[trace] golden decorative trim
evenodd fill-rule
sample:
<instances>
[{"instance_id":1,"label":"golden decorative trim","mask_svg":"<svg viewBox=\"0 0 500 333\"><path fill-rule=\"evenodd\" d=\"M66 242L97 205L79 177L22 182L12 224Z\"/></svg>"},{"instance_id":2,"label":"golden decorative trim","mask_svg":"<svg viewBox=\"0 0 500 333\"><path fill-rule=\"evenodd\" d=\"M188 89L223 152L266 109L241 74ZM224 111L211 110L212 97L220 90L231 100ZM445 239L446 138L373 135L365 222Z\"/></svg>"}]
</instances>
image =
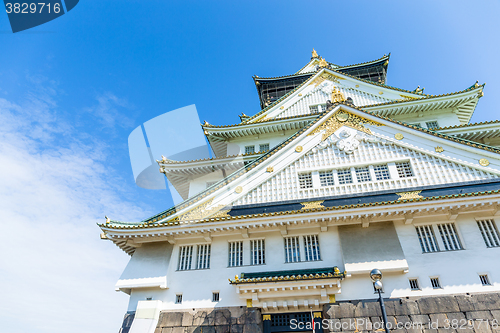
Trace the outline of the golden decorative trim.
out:
<instances>
[{"instance_id":1,"label":"golden decorative trim","mask_svg":"<svg viewBox=\"0 0 500 333\"><path fill-rule=\"evenodd\" d=\"M479 160L479 163L480 165L485 167L489 165L490 163L487 159L483 158Z\"/></svg>"},{"instance_id":2,"label":"golden decorative trim","mask_svg":"<svg viewBox=\"0 0 500 333\"><path fill-rule=\"evenodd\" d=\"M441 146L437 146L436 148L435 146L435 151L439 153L443 152L444 150Z\"/></svg>"},{"instance_id":3,"label":"golden decorative trim","mask_svg":"<svg viewBox=\"0 0 500 333\"><path fill-rule=\"evenodd\" d=\"M356 84L355 87L358 88L359 88L359 84Z\"/></svg>"},{"instance_id":4,"label":"golden decorative trim","mask_svg":"<svg viewBox=\"0 0 500 333\"><path fill-rule=\"evenodd\" d=\"M231 217L227 214L231 209L224 209L226 205L218 205L211 208L206 208L212 204L213 198L203 204L184 214L179 217L179 220L183 221L192 220L202 219L210 217Z\"/></svg>"},{"instance_id":5,"label":"golden decorative trim","mask_svg":"<svg viewBox=\"0 0 500 333\"><path fill-rule=\"evenodd\" d=\"M329 303L335 303L336 301L334 293L333 295L329 295Z\"/></svg>"},{"instance_id":6,"label":"golden decorative trim","mask_svg":"<svg viewBox=\"0 0 500 333\"><path fill-rule=\"evenodd\" d=\"M381 96L384 92L383 91L379 91L379 93Z\"/></svg>"},{"instance_id":7,"label":"golden decorative trim","mask_svg":"<svg viewBox=\"0 0 500 333\"><path fill-rule=\"evenodd\" d=\"M238 186L235 188L235 192L239 194L239 192L240 194L243 190L242 186Z\"/></svg>"},{"instance_id":8,"label":"golden decorative trim","mask_svg":"<svg viewBox=\"0 0 500 333\"><path fill-rule=\"evenodd\" d=\"M345 101L345 98L343 94L340 90L336 89L332 91L331 96L331 102L333 103L337 102L341 102Z\"/></svg>"},{"instance_id":9,"label":"golden decorative trim","mask_svg":"<svg viewBox=\"0 0 500 333\"><path fill-rule=\"evenodd\" d=\"M419 191L415 191L405 192L395 193L399 196L398 200L411 199L423 198L424 197L419 194L421 191L420 189Z\"/></svg>"},{"instance_id":10,"label":"golden decorative trim","mask_svg":"<svg viewBox=\"0 0 500 333\"><path fill-rule=\"evenodd\" d=\"M253 299L247 299L246 306L250 308L251 307L253 307L252 300Z\"/></svg>"},{"instance_id":11,"label":"golden decorative trim","mask_svg":"<svg viewBox=\"0 0 500 333\"><path fill-rule=\"evenodd\" d=\"M270 322L271 318L271 315L267 314L268 315L263 315L263 321L269 320Z\"/></svg>"},{"instance_id":12,"label":"golden decorative trim","mask_svg":"<svg viewBox=\"0 0 500 333\"><path fill-rule=\"evenodd\" d=\"M265 170L269 173L272 173L274 171L273 167L269 167Z\"/></svg>"},{"instance_id":13,"label":"golden decorative trim","mask_svg":"<svg viewBox=\"0 0 500 333\"><path fill-rule=\"evenodd\" d=\"M295 149L295 151L300 153L301 152L303 151L303 147L301 146L297 146Z\"/></svg>"},{"instance_id":14,"label":"golden decorative trim","mask_svg":"<svg viewBox=\"0 0 500 333\"><path fill-rule=\"evenodd\" d=\"M402 140L404 137L402 133L396 133L394 137L398 140Z\"/></svg>"},{"instance_id":15,"label":"golden decorative trim","mask_svg":"<svg viewBox=\"0 0 500 333\"><path fill-rule=\"evenodd\" d=\"M321 204L325 201L323 200L319 201L317 201L303 202L299 203L304 206L300 209L302 210L318 208L326 208Z\"/></svg>"},{"instance_id":16,"label":"golden decorative trim","mask_svg":"<svg viewBox=\"0 0 500 333\"><path fill-rule=\"evenodd\" d=\"M324 73L320 76L319 76L310 83L310 85L313 85L314 83L315 87L316 87L324 81L327 80L337 83L340 83L339 79L342 79L343 81L343 78L338 77L328 73Z\"/></svg>"},{"instance_id":17,"label":"golden decorative trim","mask_svg":"<svg viewBox=\"0 0 500 333\"><path fill-rule=\"evenodd\" d=\"M312 54L312 58L318 58L318 55L314 48L313 47Z\"/></svg>"},{"instance_id":18,"label":"golden decorative trim","mask_svg":"<svg viewBox=\"0 0 500 333\"><path fill-rule=\"evenodd\" d=\"M281 106L280 109L284 109L284 106Z\"/></svg>"},{"instance_id":19,"label":"golden decorative trim","mask_svg":"<svg viewBox=\"0 0 500 333\"><path fill-rule=\"evenodd\" d=\"M320 58L319 65L321 67L328 67L328 64L324 58Z\"/></svg>"},{"instance_id":20,"label":"golden decorative trim","mask_svg":"<svg viewBox=\"0 0 500 333\"><path fill-rule=\"evenodd\" d=\"M302 93L299 93L298 96L301 97L302 95Z\"/></svg>"},{"instance_id":21,"label":"golden decorative trim","mask_svg":"<svg viewBox=\"0 0 500 333\"><path fill-rule=\"evenodd\" d=\"M360 117L350 113L346 111L340 110L331 116L325 121L315 130L308 135L314 135L322 131L325 131L322 137L322 141L326 140L329 137L342 126L347 126L366 133L372 136L372 132L367 128L363 126L366 124L378 126L383 126L382 124Z\"/></svg>"},{"instance_id":22,"label":"golden decorative trim","mask_svg":"<svg viewBox=\"0 0 500 333\"><path fill-rule=\"evenodd\" d=\"M405 99L414 100L419 99L418 97L408 96L400 95L401 97Z\"/></svg>"},{"instance_id":23,"label":"golden decorative trim","mask_svg":"<svg viewBox=\"0 0 500 333\"><path fill-rule=\"evenodd\" d=\"M314 312L313 314L313 318L322 318L322 312Z\"/></svg>"}]
</instances>

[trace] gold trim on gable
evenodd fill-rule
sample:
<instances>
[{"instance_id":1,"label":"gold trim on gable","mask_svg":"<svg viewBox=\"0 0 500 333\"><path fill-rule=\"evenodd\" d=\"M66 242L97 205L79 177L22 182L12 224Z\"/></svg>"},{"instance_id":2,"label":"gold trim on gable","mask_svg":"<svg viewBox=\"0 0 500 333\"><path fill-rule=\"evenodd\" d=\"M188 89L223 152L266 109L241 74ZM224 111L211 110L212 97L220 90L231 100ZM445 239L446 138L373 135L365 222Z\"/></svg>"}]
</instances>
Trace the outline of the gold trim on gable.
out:
<instances>
[{"instance_id":1,"label":"gold trim on gable","mask_svg":"<svg viewBox=\"0 0 500 333\"><path fill-rule=\"evenodd\" d=\"M326 140L329 137L340 128L343 126L347 126L352 128L366 133L372 135L372 131L364 126L366 124L378 126L384 126L383 124L355 115L343 110L339 110L331 116L325 121L315 130L308 135L314 135L322 131L325 131L322 137L322 141Z\"/></svg>"},{"instance_id":2,"label":"gold trim on gable","mask_svg":"<svg viewBox=\"0 0 500 333\"><path fill-rule=\"evenodd\" d=\"M211 208L207 208L214 201L211 198L210 200L186 213L180 216L179 220L183 221L194 220L202 219L212 217L210 218L221 217L231 217L227 213L232 209L223 209L227 206L223 205L218 205Z\"/></svg>"},{"instance_id":3,"label":"gold trim on gable","mask_svg":"<svg viewBox=\"0 0 500 333\"><path fill-rule=\"evenodd\" d=\"M321 204L325 201L323 200L319 201L317 201L303 202L299 203L304 206L300 209L302 210L318 208L326 208Z\"/></svg>"},{"instance_id":4,"label":"gold trim on gable","mask_svg":"<svg viewBox=\"0 0 500 333\"><path fill-rule=\"evenodd\" d=\"M405 192L395 193L399 196L398 200L413 199L422 198L424 197L420 195L421 190L417 191L415 191Z\"/></svg>"}]
</instances>

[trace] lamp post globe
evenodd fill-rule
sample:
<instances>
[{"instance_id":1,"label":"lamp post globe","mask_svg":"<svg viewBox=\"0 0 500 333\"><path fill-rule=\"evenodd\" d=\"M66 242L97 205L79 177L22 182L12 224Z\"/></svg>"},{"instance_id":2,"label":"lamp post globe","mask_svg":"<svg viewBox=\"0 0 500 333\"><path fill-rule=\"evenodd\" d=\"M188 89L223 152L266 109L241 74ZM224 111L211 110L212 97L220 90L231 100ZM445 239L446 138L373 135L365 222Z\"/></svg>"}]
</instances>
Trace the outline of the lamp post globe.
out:
<instances>
[{"instance_id":1,"label":"lamp post globe","mask_svg":"<svg viewBox=\"0 0 500 333\"><path fill-rule=\"evenodd\" d=\"M380 270L378 269L373 269L370 273L370 277L373 282L376 282L381 280L382 278L382 274Z\"/></svg>"},{"instance_id":2,"label":"lamp post globe","mask_svg":"<svg viewBox=\"0 0 500 333\"><path fill-rule=\"evenodd\" d=\"M383 299L381 294L383 286L382 281L381 283L382 276L382 272L378 269L373 269L370 273L370 277L373 283L374 288L378 294L379 298L380 307L381 309L385 333L390 333L390 331L388 325L387 316Z\"/></svg>"}]
</instances>

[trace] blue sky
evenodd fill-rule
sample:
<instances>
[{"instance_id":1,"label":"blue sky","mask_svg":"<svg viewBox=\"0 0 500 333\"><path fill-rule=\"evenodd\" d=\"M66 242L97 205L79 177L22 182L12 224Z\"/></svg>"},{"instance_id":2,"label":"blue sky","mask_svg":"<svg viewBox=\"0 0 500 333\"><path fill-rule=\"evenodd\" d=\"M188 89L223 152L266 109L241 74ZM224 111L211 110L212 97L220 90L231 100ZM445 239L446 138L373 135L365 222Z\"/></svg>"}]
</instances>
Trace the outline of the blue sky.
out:
<instances>
[{"instance_id":1,"label":"blue sky","mask_svg":"<svg viewBox=\"0 0 500 333\"><path fill-rule=\"evenodd\" d=\"M421 1L417 2L375 1L231 1L82 1L69 13L51 22L24 32L12 34L6 14L0 14L0 196L0 220L7 235L1 245L0 280L4 302L0 305L0 321L7 332L100 332L117 331L127 304L127 297L112 290L129 257L110 243L99 240L99 230L94 224L106 214L116 220L136 221L168 208L172 202L166 191L142 190L135 185L128 156L127 137L133 129L148 120L165 112L195 103L201 119L214 124L237 124L241 111L251 116L260 110L252 75L277 76L294 73L309 61L313 47L328 61L342 65L370 61L391 52L387 84L410 90L422 85L429 94L442 94L465 89L477 81L488 84L471 121L475 122L498 119L496 92L500 91L499 48L498 40L500 4L496 1L484 1L481 5L463 1Z\"/></svg>"}]
</instances>

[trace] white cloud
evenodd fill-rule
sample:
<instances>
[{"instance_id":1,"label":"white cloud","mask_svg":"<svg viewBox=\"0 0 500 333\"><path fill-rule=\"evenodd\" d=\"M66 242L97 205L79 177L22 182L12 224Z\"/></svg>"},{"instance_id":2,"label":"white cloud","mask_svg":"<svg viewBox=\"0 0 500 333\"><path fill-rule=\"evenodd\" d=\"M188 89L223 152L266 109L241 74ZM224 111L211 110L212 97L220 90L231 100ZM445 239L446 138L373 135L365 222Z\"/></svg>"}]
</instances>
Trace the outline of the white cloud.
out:
<instances>
[{"instance_id":1,"label":"white cloud","mask_svg":"<svg viewBox=\"0 0 500 333\"><path fill-rule=\"evenodd\" d=\"M138 220L148 214L131 202L123 202L120 198L120 180L106 167L104 152L94 145L80 142L72 126L58 118L53 109L56 105L54 89L34 90L22 105L0 98L0 221L3 238L0 242L0 280L1 292L0 312L2 331L12 333L22 332L53 333L63 332L84 333L117 332L126 311L128 296L114 291L114 285L129 258L110 242L99 240L99 230L95 223L104 218L104 213L113 216L125 216L132 220ZM66 143L62 147L53 145L61 136Z\"/></svg>"},{"instance_id":2,"label":"white cloud","mask_svg":"<svg viewBox=\"0 0 500 333\"><path fill-rule=\"evenodd\" d=\"M106 128L111 129L117 126L124 128L131 128L133 125L133 121L118 110L121 108L125 108L130 107L129 103L125 99L119 98L110 92L106 92L97 96L97 105L89 107L84 110L94 115L98 119L102 126Z\"/></svg>"}]
</instances>

